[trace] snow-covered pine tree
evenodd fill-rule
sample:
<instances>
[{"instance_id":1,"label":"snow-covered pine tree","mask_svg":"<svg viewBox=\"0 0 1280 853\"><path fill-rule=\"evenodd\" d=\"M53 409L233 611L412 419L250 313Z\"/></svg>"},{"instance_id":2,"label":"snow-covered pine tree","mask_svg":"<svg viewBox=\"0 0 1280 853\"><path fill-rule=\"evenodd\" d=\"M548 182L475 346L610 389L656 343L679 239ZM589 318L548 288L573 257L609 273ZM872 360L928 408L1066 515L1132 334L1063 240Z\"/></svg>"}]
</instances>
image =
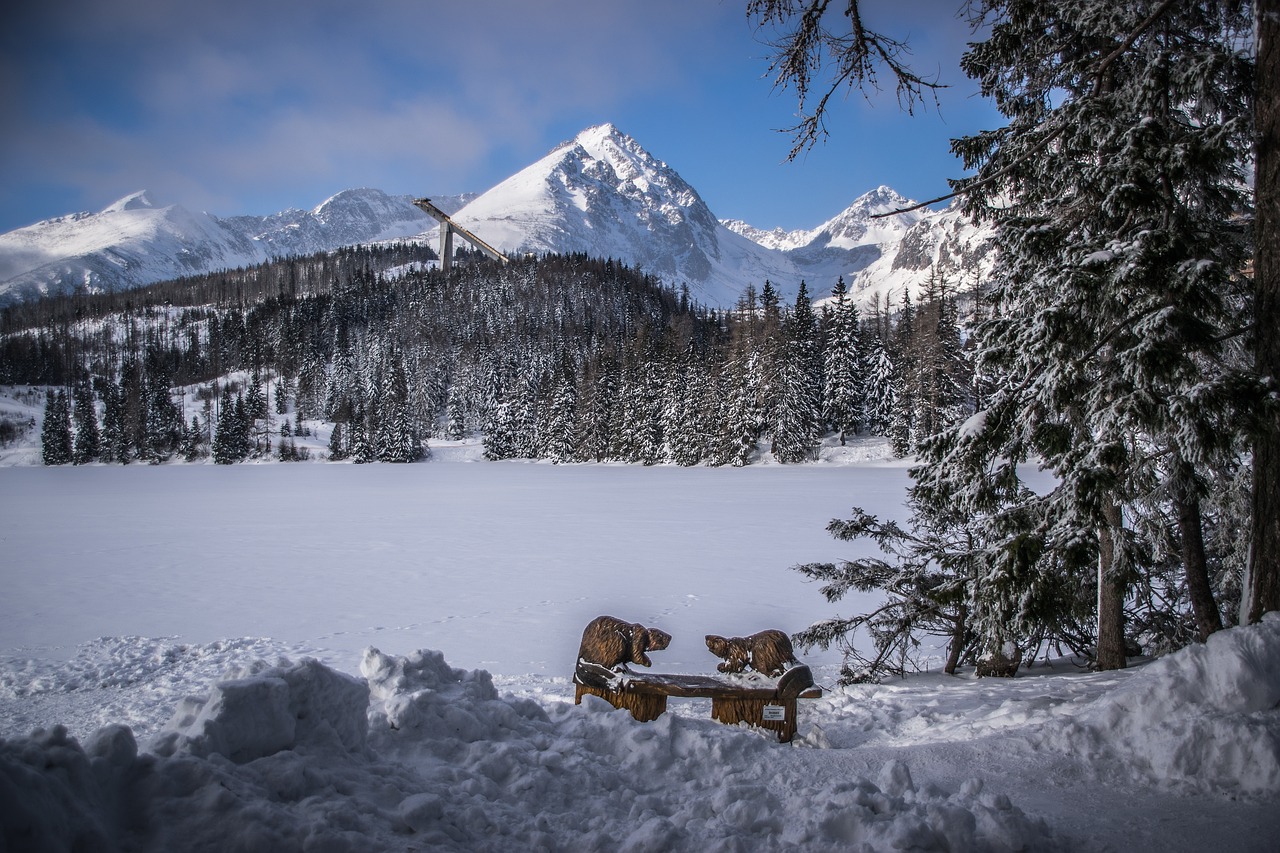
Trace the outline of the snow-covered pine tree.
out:
<instances>
[{"instance_id":1,"label":"snow-covered pine tree","mask_svg":"<svg viewBox=\"0 0 1280 853\"><path fill-rule=\"evenodd\" d=\"M288 402L290 397L294 395L293 384L287 376L281 376L275 384L275 391L274 395L275 401L274 409L276 414L280 415L284 415L288 413Z\"/></svg>"},{"instance_id":2,"label":"snow-covered pine tree","mask_svg":"<svg viewBox=\"0 0 1280 853\"><path fill-rule=\"evenodd\" d=\"M66 393L60 389L56 391L52 390L47 391L41 435L41 449L43 465L61 465L73 463L73 444L71 426L71 413Z\"/></svg>"},{"instance_id":3,"label":"snow-covered pine tree","mask_svg":"<svg viewBox=\"0 0 1280 853\"><path fill-rule=\"evenodd\" d=\"M548 386L550 390L548 402L542 411L542 418L538 429L545 458L557 463L572 461L575 455L576 420L578 403L575 372L569 355L564 351L559 366L549 377Z\"/></svg>"},{"instance_id":4,"label":"snow-covered pine tree","mask_svg":"<svg viewBox=\"0 0 1280 853\"><path fill-rule=\"evenodd\" d=\"M450 383L446 406L444 433L445 437L451 440L460 440L466 435L466 426L465 409L462 390L458 383Z\"/></svg>"},{"instance_id":5,"label":"snow-covered pine tree","mask_svg":"<svg viewBox=\"0 0 1280 853\"><path fill-rule=\"evenodd\" d=\"M513 404L506 402L499 402L493 411L485 428L485 458L492 461L514 458L517 456L513 410Z\"/></svg>"},{"instance_id":6,"label":"snow-covered pine tree","mask_svg":"<svg viewBox=\"0 0 1280 853\"><path fill-rule=\"evenodd\" d=\"M352 419L352 412L355 407L363 402L363 397L359 392L359 385L352 355L345 343L345 335L341 335L329 369L325 387L323 412L326 419L337 422L344 422Z\"/></svg>"},{"instance_id":7,"label":"snow-covered pine tree","mask_svg":"<svg viewBox=\"0 0 1280 853\"><path fill-rule=\"evenodd\" d=\"M578 392L579 406L575 459L585 462L601 462L609 459L615 442L614 429L617 416L618 388L618 369L616 359L610 354L601 354L586 365L579 378Z\"/></svg>"},{"instance_id":8,"label":"snow-covered pine tree","mask_svg":"<svg viewBox=\"0 0 1280 853\"><path fill-rule=\"evenodd\" d=\"M328 444L329 459L336 462L341 461L347 458L347 452L341 423L335 423L332 430Z\"/></svg>"},{"instance_id":9,"label":"snow-covered pine tree","mask_svg":"<svg viewBox=\"0 0 1280 853\"><path fill-rule=\"evenodd\" d=\"M963 63L1009 120L1009 126L957 141L953 147L978 174L961 183L968 211L997 225L996 316L980 329L982 370L999 379L975 451L988 454L989 480L1010 477L1010 466L1034 453L1058 478L1048 503L1045 561L1082 561L1082 543L1092 543L1099 601L1098 666L1124 666L1124 635L1118 621L1125 591L1150 550L1125 517L1166 484L1156 460L1172 452L1194 467L1207 465L1225 451L1240 409L1248 406L1242 369L1232 365L1227 347L1246 325L1247 293L1238 275L1248 251L1234 219L1250 210L1245 171L1251 136L1248 111L1253 63L1241 48L1250 29L1247 3L1020 2L983 3L992 36L971 48ZM975 483L968 499L992 493Z\"/></svg>"},{"instance_id":10,"label":"snow-covered pine tree","mask_svg":"<svg viewBox=\"0 0 1280 853\"><path fill-rule=\"evenodd\" d=\"M887 436L893 419L898 393L894 364L895 360L891 352L887 308L882 309L877 298L874 311L860 329L861 349L864 359L864 375L866 379L866 408L867 428L872 434Z\"/></svg>"},{"instance_id":11,"label":"snow-covered pine tree","mask_svg":"<svg viewBox=\"0 0 1280 853\"><path fill-rule=\"evenodd\" d=\"M123 395L119 386L109 378L104 378L99 381L99 390L104 403L104 413L102 439L102 458L104 462L126 464L130 461L132 454L127 429Z\"/></svg>"},{"instance_id":12,"label":"snow-covered pine tree","mask_svg":"<svg viewBox=\"0 0 1280 853\"><path fill-rule=\"evenodd\" d=\"M244 427L236 409L243 410L243 403L237 406L238 396L233 400L230 385L223 387L217 423L211 450L214 464L232 464L244 458L243 450L246 439L243 433Z\"/></svg>"},{"instance_id":13,"label":"snow-covered pine tree","mask_svg":"<svg viewBox=\"0 0 1280 853\"><path fill-rule=\"evenodd\" d=\"M866 399L865 378L860 343L858 306L848 297L844 279L839 277L831 295L835 298L824 351L824 379L823 408L824 416L831 429L838 433L841 444L845 444L847 435L856 435L864 429Z\"/></svg>"},{"instance_id":14,"label":"snow-covered pine tree","mask_svg":"<svg viewBox=\"0 0 1280 853\"><path fill-rule=\"evenodd\" d=\"M97 458L101 452L101 434L99 428L93 392L87 375L75 386L73 398L73 419L75 427L74 448L74 464L85 464Z\"/></svg>"},{"instance_id":15,"label":"snow-covered pine tree","mask_svg":"<svg viewBox=\"0 0 1280 853\"><path fill-rule=\"evenodd\" d=\"M692 344L678 362L672 365L671 370L677 381L668 384L664 412L664 427L670 461L685 467L700 464L711 451L711 436L718 431L713 396L710 390L712 381L705 358L699 356Z\"/></svg>"},{"instance_id":16,"label":"snow-covered pine tree","mask_svg":"<svg viewBox=\"0 0 1280 853\"><path fill-rule=\"evenodd\" d=\"M936 271L932 271L924 286L923 299L916 312L917 324L915 335L916 363L915 412L914 419L917 442L955 425L973 410L969 409L967 363L963 350L954 297L948 296L944 282Z\"/></svg>"},{"instance_id":17,"label":"snow-covered pine tree","mask_svg":"<svg viewBox=\"0 0 1280 853\"><path fill-rule=\"evenodd\" d=\"M721 410L723 421L712 460L713 464L740 467L750 464L756 454L762 427L761 388L762 372L758 366L762 356L747 340L737 342L722 382L726 399Z\"/></svg>"},{"instance_id":18,"label":"snow-covered pine tree","mask_svg":"<svg viewBox=\"0 0 1280 853\"><path fill-rule=\"evenodd\" d=\"M781 351L773 447L775 457L783 463L795 463L812 459L821 438L821 393L820 354L817 350L817 323L804 281L799 286L795 307L786 318L782 332L783 344Z\"/></svg>"},{"instance_id":19,"label":"snow-covered pine tree","mask_svg":"<svg viewBox=\"0 0 1280 853\"><path fill-rule=\"evenodd\" d=\"M144 450L145 458L153 463L164 461L178 449L184 427L181 411L172 398L166 377L156 371L148 375L145 417L145 430L146 442Z\"/></svg>"},{"instance_id":20,"label":"snow-covered pine tree","mask_svg":"<svg viewBox=\"0 0 1280 853\"><path fill-rule=\"evenodd\" d=\"M656 464L666 461L666 445L663 427L663 406L666 365L658 363L656 350L647 342L632 340L628 344L619 395L619 427L616 433L615 457L624 461L643 464Z\"/></svg>"},{"instance_id":21,"label":"snow-covered pine tree","mask_svg":"<svg viewBox=\"0 0 1280 853\"><path fill-rule=\"evenodd\" d=\"M309 347L304 356L298 374L295 393L295 409L302 417L311 419L320 417L323 413L323 397L327 379L325 362L315 347Z\"/></svg>"},{"instance_id":22,"label":"snow-covered pine tree","mask_svg":"<svg viewBox=\"0 0 1280 853\"><path fill-rule=\"evenodd\" d=\"M916 350L916 315L909 291L904 291L902 302L892 334L890 355L892 360L891 380L893 406L889 413L888 434L895 456L904 457L913 452L917 436L917 425L915 420L918 385L918 354Z\"/></svg>"},{"instance_id":23,"label":"snow-covered pine tree","mask_svg":"<svg viewBox=\"0 0 1280 853\"><path fill-rule=\"evenodd\" d=\"M1253 411L1256 391L1228 350L1249 329L1248 290L1238 274L1246 254L1238 221L1249 214L1247 167L1253 140L1249 109L1255 77L1249 47L1251 3L1235 0L1182 3L1165 0L1116 4L1100 0L986 0L969 6L975 25L990 27L988 39L971 46L962 63L1009 120L1008 126L954 142L953 148L977 174L957 184L970 214L995 222L999 233L993 318L983 324L980 370L995 386L981 413L959 429L938 435L915 477L935 492L927 498L968 518L984 515L1009 522L981 532L974 602L997 614L985 640L994 640L1015 621L1044 621L1015 590L1044 588L1048 579L1066 576L1080 589L1080 568L1096 566L1099 667L1124 665L1123 633L1116 618L1126 584L1141 567L1144 547L1127 515L1157 494L1179 465L1156 464L1169 456L1202 472L1224 456ZM815 75L835 65L837 84L874 85L878 62L887 67L909 107L932 85L898 62L889 40L864 26L855 2L843 9L853 34L832 38L823 19L829 4L750 0L747 12L783 29L774 57L780 85L796 87L803 111L793 156L822 135L826 96L809 115L803 110ZM1046 495L1034 495L1022 485L1016 466L1033 455L1049 462L1058 484ZM1277 466L1265 469L1266 484L1254 509L1255 532L1262 514L1271 543L1280 539L1274 513L1259 514L1257 506L1273 506ZM1272 95L1258 114L1275 127L1274 39L1259 49L1272 58L1258 88ZM1269 136L1258 159L1271 164L1262 181L1271 194L1279 183ZM1268 278L1258 307L1271 319L1274 278ZM1271 451L1277 431L1273 414L1258 444ZM1275 583L1278 548L1269 548L1266 584ZM1274 34L1279 16L1267 0L1264 32ZM1001 565L1019 568L1017 583Z\"/></svg>"},{"instance_id":24,"label":"snow-covered pine tree","mask_svg":"<svg viewBox=\"0 0 1280 853\"><path fill-rule=\"evenodd\" d=\"M184 461L193 462L200 458L204 451L204 429L200 422L199 417L193 414L189 425L183 432L181 450Z\"/></svg>"},{"instance_id":25,"label":"snow-covered pine tree","mask_svg":"<svg viewBox=\"0 0 1280 853\"><path fill-rule=\"evenodd\" d=\"M366 464L374 461L376 457L373 443L369 435L369 422L367 414L363 408L357 408L353 414L353 418L349 425L350 452L349 457L357 464Z\"/></svg>"},{"instance_id":26,"label":"snow-covered pine tree","mask_svg":"<svg viewBox=\"0 0 1280 853\"><path fill-rule=\"evenodd\" d=\"M761 319L751 339L758 356L754 361L756 374L750 381L758 391L757 404L760 414L760 426L758 437L771 435L778 421L778 407L782 383L780 378L786 351L786 340L783 331L783 314L779 295L770 281L766 279L761 291Z\"/></svg>"}]
</instances>

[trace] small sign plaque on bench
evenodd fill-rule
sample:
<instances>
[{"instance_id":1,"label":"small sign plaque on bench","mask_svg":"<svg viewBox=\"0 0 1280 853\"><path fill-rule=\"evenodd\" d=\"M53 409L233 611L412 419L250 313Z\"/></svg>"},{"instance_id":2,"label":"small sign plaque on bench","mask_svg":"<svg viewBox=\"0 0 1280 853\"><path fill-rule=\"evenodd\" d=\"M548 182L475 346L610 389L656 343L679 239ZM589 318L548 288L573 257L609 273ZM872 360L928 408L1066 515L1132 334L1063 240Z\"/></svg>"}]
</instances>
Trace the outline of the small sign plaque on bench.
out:
<instances>
[{"instance_id":1,"label":"small sign plaque on bench","mask_svg":"<svg viewBox=\"0 0 1280 853\"><path fill-rule=\"evenodd\" d=\"M786 709L784 705L765 705L762 710L763 712L762 719L765 721L786 721Z\"/></svg>"}]
</instances>

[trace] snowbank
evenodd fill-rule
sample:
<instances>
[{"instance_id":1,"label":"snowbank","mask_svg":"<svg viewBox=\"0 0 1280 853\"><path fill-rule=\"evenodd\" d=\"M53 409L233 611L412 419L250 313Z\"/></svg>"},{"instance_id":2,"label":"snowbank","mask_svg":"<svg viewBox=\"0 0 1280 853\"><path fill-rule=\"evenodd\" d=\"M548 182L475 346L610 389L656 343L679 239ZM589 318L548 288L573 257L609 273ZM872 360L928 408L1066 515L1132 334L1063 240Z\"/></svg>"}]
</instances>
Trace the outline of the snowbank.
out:
<instances>
[{"instance_id":1,"label":"snowbank","mask_svg":"<svg viewBox=\"0 0 1280 853\"><path fill-rule=\"evenodd\" d=\"M1217 632L1205 644L1193 645L1150 664L1124 685L1102 696L1060 727L1046 731L1044 743L1066 752L1083 753L1083 757L1120 763L1144 780L1211 791L1273 796L1280 790L1280 613L1270 613L1260 624Z\"/></svg>"},{"instance_id":2,"label":"snowbank","mask_svg":"<svg viewBox=\"0 0 1280 853\"><path fill-rule=\"evenodd\" d=\"M0 743L0 819L5 849L290 850L737 850L764 847L783 849L1050 850L1061 846L1045 825L973 779L952 792L915 784L907 763L887 761L875 779L814 775L803 760L810 751L778 744L750 730L669 714L645 725L591 697L581 707L559 702L546 709L532 701L499 696L488 673L450 668L438 651L394 657L369 648L358 680L311 659L275 666L256 664L179 703L170 725L143 751L127 726L105 726L81 745L60 727Z\"/></svg>"}]
</instances>

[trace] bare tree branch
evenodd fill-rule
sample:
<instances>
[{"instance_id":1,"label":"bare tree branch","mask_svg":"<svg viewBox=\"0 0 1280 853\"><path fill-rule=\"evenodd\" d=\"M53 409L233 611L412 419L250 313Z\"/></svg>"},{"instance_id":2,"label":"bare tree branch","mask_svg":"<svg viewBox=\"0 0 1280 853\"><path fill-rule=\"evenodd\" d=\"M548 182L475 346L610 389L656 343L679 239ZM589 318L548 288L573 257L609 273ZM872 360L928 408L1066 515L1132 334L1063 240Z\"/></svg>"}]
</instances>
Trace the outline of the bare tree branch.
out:
<instances>
[{"instance_id":1,"label":"bare tree branch","mask_svg":"<svg viewBox=\"0 0 1280 853\"><path fill-rule=\"evenodd\" d=\"M937 106L936 90L945 87L937 78L927 79L913 71L901 58L908 50L906 44L867 28L863 23L858 0L848 0L842 15L848 19L848 32L837 31L824 24L832 0L750 0L747 7L747 17L758 20L758 28L794 26L775 40L764 40L774 53L769 71L774 77L774 88L794 88L798 96L800 123L785 130L796 139L787 159L792 160L828 135L825 118L830 100L838 91L859 88L867 98L868 89L880 91L878 72L883 66L893 76L900 107L911 114L917 104L926 105L926 93L931 93ZM816 76L833 65L832 78L819 97L812 112L806 112Z\"/></svg>"}]
</instances>

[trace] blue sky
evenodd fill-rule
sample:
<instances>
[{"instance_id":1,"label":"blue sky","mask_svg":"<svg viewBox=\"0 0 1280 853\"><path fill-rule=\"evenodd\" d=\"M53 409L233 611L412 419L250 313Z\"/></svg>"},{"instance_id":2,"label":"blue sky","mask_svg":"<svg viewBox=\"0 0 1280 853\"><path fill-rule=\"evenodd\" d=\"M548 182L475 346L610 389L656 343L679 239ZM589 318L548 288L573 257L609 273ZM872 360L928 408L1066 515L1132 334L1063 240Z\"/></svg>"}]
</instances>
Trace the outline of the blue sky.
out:
<instances>
[{"instance_id":1,"label":"blue sky","mask_svg":"<svg viewBox=\"0 0 1280 853\"><path fill-rule=\"evenodd\" d=\"M0 232L66 213L99 209L136 190L148 189L159 204L173 203L223 216L312 207L344 188L371 186L392 193L439 195L486 190L590 125L611 121L692 183L717 216L743 219L759 227L810 228L838 213L863 192L884 183L915 199L938 195L961 169L948 150L948 139L998 124L998 118L957 66L970 28L955 16L960 0L863 0L864 12L875 26L910 40L915 68L948 82L941 109L903 115L891 91L869 101L858 94L833 102L829 140L794 162L785 162L797 105L794 94L771 86L764 35L745 17L745 0L415 0L210 0L49 0L9 5L0 28Z\"/></svg>"}]
</instances>

